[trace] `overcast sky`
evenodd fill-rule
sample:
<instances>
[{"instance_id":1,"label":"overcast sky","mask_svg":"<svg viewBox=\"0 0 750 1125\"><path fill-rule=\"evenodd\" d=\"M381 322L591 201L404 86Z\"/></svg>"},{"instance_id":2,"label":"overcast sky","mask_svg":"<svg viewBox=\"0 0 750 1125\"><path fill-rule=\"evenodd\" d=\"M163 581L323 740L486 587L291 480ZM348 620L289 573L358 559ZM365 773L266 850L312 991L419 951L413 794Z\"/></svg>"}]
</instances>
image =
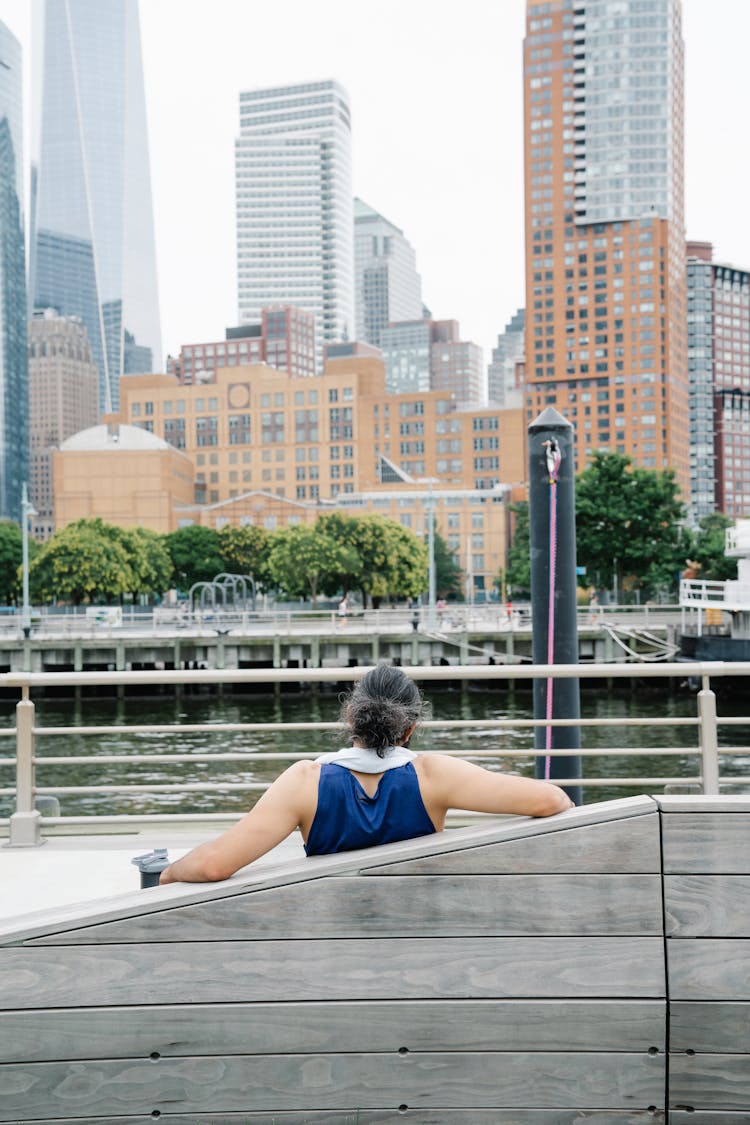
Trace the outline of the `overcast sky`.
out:
<instances>
[{"instance_id":1,"label":"overcast sky","mask_svg":"<svg viewBox=\"0 0 750 1125\"><path fill-rule=\"evenodd\" d=\"M402 229L415 248L426 302L436 317L459 319L463 336L483 346L486 360L500 330L524 299L523 267L522 48L525 0L381 0L376 6L353 0L140 0L164 350L175 353L182 344L223 338L224 328L237 321L233 148L238 129L240 90L333 77L345 85L352 101L354 192ZM683 0L686 53L686 204L688 237L713 241L717 258L750 269L750 148L748 144L747 45L750 40L750 0ZM0 17L23 43L27 72L30 40L30 0L0 0Z\"/></svg>"}]
</instances>

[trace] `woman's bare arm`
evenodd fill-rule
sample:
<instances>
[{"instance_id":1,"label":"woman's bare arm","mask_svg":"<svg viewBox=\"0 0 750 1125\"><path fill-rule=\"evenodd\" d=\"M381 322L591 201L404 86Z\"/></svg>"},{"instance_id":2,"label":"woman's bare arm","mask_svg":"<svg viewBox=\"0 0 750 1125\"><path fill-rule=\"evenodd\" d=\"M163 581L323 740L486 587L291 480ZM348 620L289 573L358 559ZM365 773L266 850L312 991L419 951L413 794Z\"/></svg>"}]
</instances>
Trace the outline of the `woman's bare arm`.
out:
<instances>
[{"instance_id":1,"label":"woman's bare arm","mask_svg":"<svg viewBox=\"0 0 750 1125\"><path fill-rule=\"evenodd\" d=\"M434 804L438 813L451 808L468 811L525 815L543 817L558 813L573 807L573 803L564 791L556 785L548 782L493 772L464 760L435 754L421 755L426 785L422 788L428 804Z\"/></svg>"},{"instance_id":2,"label":"woman's bare arm","mask_svg":"<svg viewBox=\"0 0 750 1125\"><path fill-rule=\"evenodd\" d=\"M308 761L299 761L283 772L265 792L250 812L215 840L199 846L165 869L160 878L160 884L175 882L208 882L226 879L239 869L270 851L290 835L301 822L310 820L310 804L316 800L317 776Z\"/></svg>"}]
</instances>

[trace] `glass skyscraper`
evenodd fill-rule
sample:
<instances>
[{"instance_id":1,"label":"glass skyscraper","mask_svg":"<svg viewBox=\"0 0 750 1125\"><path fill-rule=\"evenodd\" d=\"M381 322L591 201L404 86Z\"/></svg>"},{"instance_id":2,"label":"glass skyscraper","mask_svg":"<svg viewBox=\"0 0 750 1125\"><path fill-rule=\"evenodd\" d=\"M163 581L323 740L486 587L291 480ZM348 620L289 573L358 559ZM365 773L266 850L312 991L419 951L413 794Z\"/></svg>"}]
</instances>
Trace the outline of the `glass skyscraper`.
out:
<instances>
[{"instance_id":1,"label":"glass skyscraper","mask_svg":"<svg viewBox=\"0 0 750 1125\"><path fill-rule=\"evenodd\" d=\"M417 320L423 316L421 280L416 268L416 256L413 248L400 229L360 199L354 199L355 274L356 294L356 339L380 347L382 330L394 322Z\"/></svg>"},{"instance_id":2,"label":"glass skyscraper","mask_svg":"<svg viewBox=\"0 0 750 1125\"><path fill-rule=\"evenodd\" d=\"M21 519L21 486L28 478L28 371L23 207L22 102L21 47L4 23L0 23L0 518Z\"/></svg>"},{"instance_id":3,"label":"glass skyscraper","mask_svg":"<svg viewBox=\"0 0 750 1125\"><path fill-rule=\"evenodd\" d=\"M78 315L86 328L100 376L99 410L118 409L120 375L161 369L161 343L146 120L137 0L36 0L42 8L41 41L34 46L42 67L41 135L38 139L38 170L34 186L30 283L34 309L54 308L62 315Z\"/></svg>"},{"instance_id":4,"label":"glass skyscraper","mask_svg":"<svg viewBox=\"0 0 750 1125\"><path fill-rule=\"evenodd\" d=\"M347 94L337 82L331 80L301 85L248 91L240 93L240 135L236 143L236 187L239 320L242 324L260 321L263 307L294 305L311 311L316 317L316 345L320 353L324 343L349 339L354 335L353 218L350 111Z\"/></svg>"}]
</instances>

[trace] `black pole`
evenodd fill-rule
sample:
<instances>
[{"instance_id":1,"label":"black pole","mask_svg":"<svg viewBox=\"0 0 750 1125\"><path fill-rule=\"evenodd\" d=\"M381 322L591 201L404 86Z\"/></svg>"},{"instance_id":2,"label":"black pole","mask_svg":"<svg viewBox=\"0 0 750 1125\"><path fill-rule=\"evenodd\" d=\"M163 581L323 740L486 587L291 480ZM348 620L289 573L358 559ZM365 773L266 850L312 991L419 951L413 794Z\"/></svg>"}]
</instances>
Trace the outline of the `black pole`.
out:
<instances>
[{"instance_id":1,"label":"black pole","mask_svg":"<svg viewBox=\"0 0 750 1125\"><path fill-rule=\"evenodd\" d=\"M528 428L529 470L529 507L532 619L532 659L535 664L578 664L573 426L552 407L548 407ZM552 680L552 718L579 719L581 714L578 677ZM561 784L564 778L581 777L581 756L551 757L549 778ZM551 749L580 748L580 726L551 727ZM533 684L534 720L547 718L547 679L535 679ZM554 537L554 598L552 660L549 661L551 532ZM535 727L535 749L545 751L547 744L547 727ZM581 785L562 786L576 805L582 804ZM546 754L536 757L536 778L545 778ZM555 527L551 528L550 514L555 489Z\"/></svg>"}]
</instances>

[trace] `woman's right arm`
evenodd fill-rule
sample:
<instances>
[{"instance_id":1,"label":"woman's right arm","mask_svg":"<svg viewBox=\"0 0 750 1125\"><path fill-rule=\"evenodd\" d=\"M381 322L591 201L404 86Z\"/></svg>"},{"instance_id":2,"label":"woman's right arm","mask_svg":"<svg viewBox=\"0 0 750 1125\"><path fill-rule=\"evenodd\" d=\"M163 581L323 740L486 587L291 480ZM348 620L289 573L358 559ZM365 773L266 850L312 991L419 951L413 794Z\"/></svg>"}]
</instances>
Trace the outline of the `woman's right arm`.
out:
<instances>
[{"instance_id":1,"label":"woman's right arm","mask_svg":"<svg viewBox=\"0 0 750 1125\"><path fill-rule=\"evenodd\" d=\"M491 813L503 813L541 817L549 816L573 808L574 804L563 789L553 783L494 772L461 759L435 754L420 755L423 764L428 791L425 795L429 803L433 803L443 810L452 809Z\"/></svg>"}]
</instances>

